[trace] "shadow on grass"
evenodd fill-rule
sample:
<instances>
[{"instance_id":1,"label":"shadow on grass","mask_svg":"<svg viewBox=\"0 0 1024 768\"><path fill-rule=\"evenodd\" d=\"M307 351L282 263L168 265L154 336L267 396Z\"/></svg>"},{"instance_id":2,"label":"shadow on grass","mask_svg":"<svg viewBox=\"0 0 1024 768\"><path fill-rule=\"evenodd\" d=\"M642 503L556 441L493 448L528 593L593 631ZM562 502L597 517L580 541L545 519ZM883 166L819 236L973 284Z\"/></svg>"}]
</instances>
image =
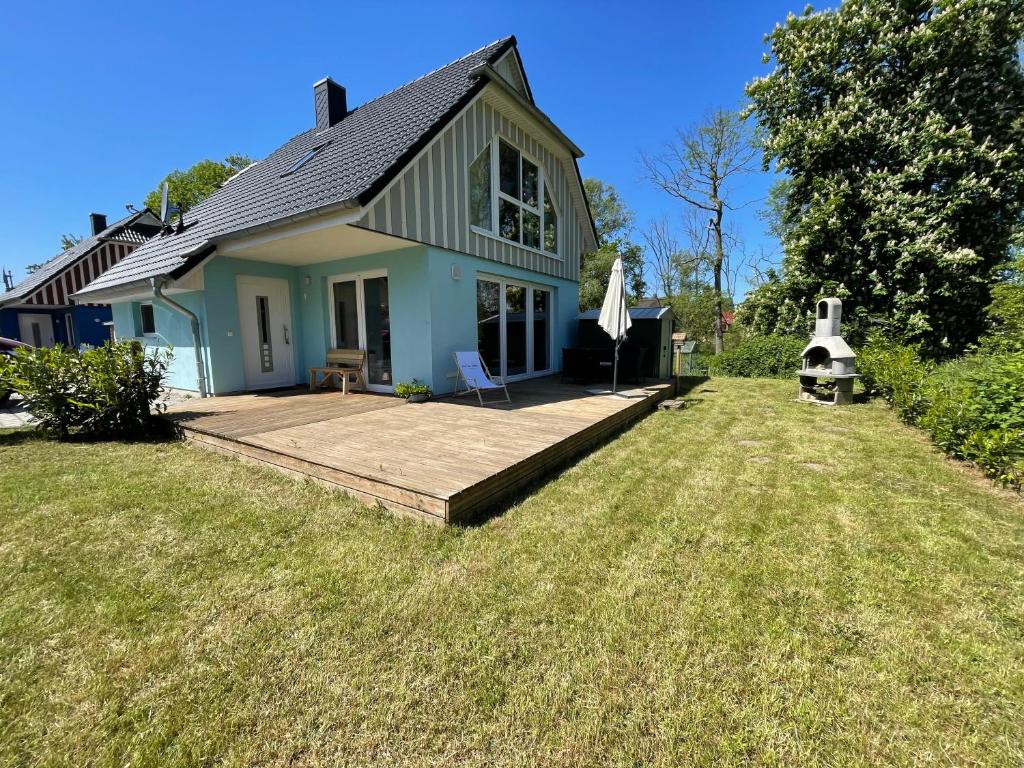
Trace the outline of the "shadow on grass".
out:
<instances>
[{"instance_id":1,"label":"shadow on grass","mask_svg":"<svg viewBox=\"0 0 1024 768\"><path fill-rule=\"evenodd\" d=\"M73 433L62 437L50 433L35 425L29 425L11 428L7 431L0 430L0 447L10 447L20 445L33 440L48 440L70 444L160 444L180 441L183 436L182 430L177 425L162 419L155 419L148 427L148 431L136 435L96 434Z\"/></svg>"},{"instance_id":2,"label":"shadow on grass","mask_svg":"<svg viewBox=\"0 0 1024 768\"><path fill-rule=\"evenodd\" d=\"M455 527L464 528L479 527L500 516L510 509L536 493L545 485L556 480L586 458L610 443L648 417L666 411L656 410L651 411L632 421L622 425L599 441L592 444L579 454L551 465L547 473L535 478L493 504L482 508L474 513L453 523ZM675 399L686 403L686 411L706 402L703 398L685 396L694 392L713 392L717 390L697 389L710 380L709 376L694 376L679 378Z\"/></svg>"},{"instance_id":3,"label":"shadow on grass","mask_svg":"<svg viewBox=\"0 0 1024 768\"><path fill-rule=\"evenodd\" d=\"M544 486L557 480L581 462L613 441L648 417L655 415L656 411L649 411L637 418L620 426L598 441L591 444L583 451L571 457L550 463L544 473L534 478L512 492L496 501L480 508L451 523L452 527L458 529L470 529L480 527L500 517L510 509L534 495ZM688 400L687 408L700 401Z\"/></svg>"},{"instance_id":4,"label":"shadow on grass","mask_svg":"<svg viewBox=\"0 0 1024 768\"><path fill-rule=\"evenodd\" d=\"M678 381L676 396L677 399L682 399L700 386L711 380L708 376L689 376L687 377L681 377Z\"/></svg>"},{"instance_id":5,"label":"shadow on grass","mask_svg":"<svg viewBox=\"0 0 1024 768\"><path fill-rule=\"evenodd\" d=\"M0 448L7 447L14 447L34 440L45 439L46 436L31 427L19 427L9 428L9 431L0 431Z\"/></svg>"}]
</instances>

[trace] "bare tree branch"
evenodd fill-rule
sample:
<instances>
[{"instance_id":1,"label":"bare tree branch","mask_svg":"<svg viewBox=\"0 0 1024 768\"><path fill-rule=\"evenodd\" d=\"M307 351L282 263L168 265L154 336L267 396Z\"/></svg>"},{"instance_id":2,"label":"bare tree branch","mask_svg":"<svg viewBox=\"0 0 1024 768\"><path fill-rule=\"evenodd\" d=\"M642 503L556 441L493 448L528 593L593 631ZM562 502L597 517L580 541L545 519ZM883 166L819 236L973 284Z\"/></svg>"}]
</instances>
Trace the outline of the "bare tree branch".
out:
<instances>
[{"instance_id":1,"label":"bare tree branch","mask_svg":"<svg viewBox=\"0 0 1024 768\"><path fill-rule=\"evenodd\" d=\"M662 218L651 222L643 233L655 274L656 284L661 295L670 300L675 296L677 291L680 253L679 245L666 219Z\"/></svg>"},{"instance_id":2,"label":"bare tree branch","mask_svg":"<svg viewBox=\"0 0 1024 768\"><path fill-rule=\"evenodd\" d=\"M725 212L735 210L736 203L730 200L732 180L756 170L755 160L760 156L747 125L739 114L721 109L708 114L701 123L690 128L676 130L676 139L666 145L658 155L641 155L640 161L646 178L651 184L686 204L694 215L701 211L707 220L702 228L698 215L691 216L685 227L691 244L691 253L707 261L711 270L716 301L715 334L716 355L723 350L723 280L731 297L734 292L742 259L730 260L731 252L737 248L738 239L723 227ZM666 241L663 234L656 230L651 233L655 244L663 250ZM704 256L707 239L712 240L712 252ZM664 256L655 253L655 263L660 263ZM705 244L694 249L703 239Z\"/></svg>"}]
</instances>

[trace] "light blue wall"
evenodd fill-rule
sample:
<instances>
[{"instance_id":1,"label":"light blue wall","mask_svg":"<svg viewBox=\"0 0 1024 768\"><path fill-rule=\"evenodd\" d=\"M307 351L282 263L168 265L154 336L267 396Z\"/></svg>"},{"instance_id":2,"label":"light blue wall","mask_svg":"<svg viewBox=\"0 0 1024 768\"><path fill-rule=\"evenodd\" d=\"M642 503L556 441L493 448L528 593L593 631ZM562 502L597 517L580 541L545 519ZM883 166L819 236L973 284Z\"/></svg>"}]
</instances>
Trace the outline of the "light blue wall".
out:
<instances>
[{"instance_id":1,"label":"light blue wall","mask_svg":"<svg viewBox=\"0 0 1024 768\"><path fill-rule=\"evenodd\" d=\"M115 330L118 339L139 338L147 349L172 350L173 358L168 374L167 385L174 388L194 391L198 389L193 339L190 321L185 316L154 299L153 303L156 335L143 339L141 331L140 302L119 302L111 305ZM207 377L210 373L204 295L198 291L172 295L174 300L199 316L204 341L206 345Z\"/></svg>"},{"instance_id":2,"label":"light blue wall","mask_svg":"<svg viewBox=\"0 0 1024 768\"><path fill-rule=\"evenodd\" d=\"M431 247L428 254L430 279L432 367L431 386L436 393L446 393L454 390L455 376L452 352L477 349L476 282L478 275L496 276L520 280L553 289L553 316L554 339L552 349L552 363L555 371L561 368L561 348L572 344L575 339L578 310L578 283L468 255ZM457 280L452 277L452 265L457 266L461 276Z\"/></svg>"},{"instance_id":3,"label":"light blue wall","mask_svg":"<svg viewBox=\"0 0 1024 768\"><path fill-rule=\"evenodd\" d=\"M297 267L220 256L210 260L204 267L204 287L207 298L207 332L205 338L209 351L209 364L211 371L211 392L218 394L242 391L246 389L243 348L239 324L237 281L239 275L287 279L290 289L291 316L290 326L294 340L303 338L304 332L302 313L298 311L299 299ZM292 343L293 363L298 380L303 381L304 358L299 343Z\"/></svg>"},{"instance_id":4,"label":"light blue wall","mask_svg":"<svg viewBox=\"0 0 1024 768\"><path fill-rule=\"evenodd\" d=\"M389 277L393 374L395 383L420 379L439 394L452 391L454 384L453 351L476 349L476 281L478 273L521 280L553 288L554 340L551 359L556 370L560 367L560 349L575 341L578 294L578 283L440 248L419 245L401 250L296 267L217 256L204 266L204 291L173 295L174 299L196 313L201 320L210 393L223 394L245 390L244 358L238 317L237 276L246 275L287 279L291 290L291 318L293 358L297 383L308 383L308 367L324 364L326 351L331 345L329 279L337 276L384 269ZM197 386L189 320L154 301L157 332L175 351L169 383L172 387L195 390ZM113 305L114 326L120 338L140 336L139 303L123 302ZM453 264L460 270L461 279L452 279Z\"/></svg>"},{"instance_id":5,"label":"light blue wall","mask_svg":"<svg viewBox=\"0 0 1024 768\"><path fill-rule=\"evenodd\" d=\"M414 378L430 382L432 367L430 344L430 303L428 290L427 249L421 245L406 249L315 264L298 268L298 279L301 287L299 301L303 322L303 349L305 362L300 380L308 382L308 366L324 365L326 351L333 343L330 316L329 279L337 276L383 269L387 270L389 294L392 349L392 372L395 382L409 381Z\"/></svg>"}]
</instances>

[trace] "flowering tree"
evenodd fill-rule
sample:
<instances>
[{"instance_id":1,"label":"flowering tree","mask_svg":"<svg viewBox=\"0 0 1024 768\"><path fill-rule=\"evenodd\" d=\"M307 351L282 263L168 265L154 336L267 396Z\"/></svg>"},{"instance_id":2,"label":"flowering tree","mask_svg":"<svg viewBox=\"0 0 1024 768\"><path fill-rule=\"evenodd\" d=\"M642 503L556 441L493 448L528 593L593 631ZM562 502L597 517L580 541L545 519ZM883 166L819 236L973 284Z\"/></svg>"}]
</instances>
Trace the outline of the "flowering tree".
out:
<instances>
[{"instance_id":1,"label":"flowering tree","mask_svg":"<svg viewBox=\"0 0 1024 768\"><path fill-rule=\"evenodd\" d=\"M785 252L782 275L753 294L745 313L760 331L801 329L817 297L827 293L842 297L855 328L880 317L936 355L959 351L981 333L993 270L1006 261L1024 201L1024 77L1017 47L1024 33L1024 5L1018 0L847 0L836 10L791 16L768 36L775 71L747 86L751 109L764 132L765 162L786 174L774 209Z\"/></svg>"}]
</instances>

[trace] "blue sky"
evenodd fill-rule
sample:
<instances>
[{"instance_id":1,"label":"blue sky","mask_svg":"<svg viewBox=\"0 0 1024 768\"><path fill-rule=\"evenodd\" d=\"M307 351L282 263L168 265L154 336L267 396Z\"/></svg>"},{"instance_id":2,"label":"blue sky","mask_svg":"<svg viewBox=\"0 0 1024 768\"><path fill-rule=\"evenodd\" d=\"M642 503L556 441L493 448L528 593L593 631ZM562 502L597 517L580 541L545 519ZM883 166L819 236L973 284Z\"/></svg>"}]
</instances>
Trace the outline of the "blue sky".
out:
<instances>
[{"instance_id":1,"label":"blue sky","mask_svg":"<svg viewBox=\"0 0 1024 768\"><path fill-rule=\"evenodd\" d=\"M312 123L312 83L327 74L347 87L350 106L359 104L506 34L515 33L538 105L586 152L580 170L616 185L643 224L655 216L678 216L678 205L640 180L638 153L655 150L680 127L694 123L711 107L740 105L745 83L769 70L761 61L764 34L802 3L769 1L608 4L591 2L537 3L273 3L272 2L140 4L62 2L22 4L0 27L0 98L6 119L0 121L0 140L6 155L0 179L0 265L23 277L25 265L55 256L61 233L86 234L91 210L118 217L129 202L138 204L169 170L238 152L260 158ZM777 251L751 205L736 220L750 248ZM770 179L759 175L746 179L737 197L754 201L764 196Z\"/></svg>"}]
</instances>

